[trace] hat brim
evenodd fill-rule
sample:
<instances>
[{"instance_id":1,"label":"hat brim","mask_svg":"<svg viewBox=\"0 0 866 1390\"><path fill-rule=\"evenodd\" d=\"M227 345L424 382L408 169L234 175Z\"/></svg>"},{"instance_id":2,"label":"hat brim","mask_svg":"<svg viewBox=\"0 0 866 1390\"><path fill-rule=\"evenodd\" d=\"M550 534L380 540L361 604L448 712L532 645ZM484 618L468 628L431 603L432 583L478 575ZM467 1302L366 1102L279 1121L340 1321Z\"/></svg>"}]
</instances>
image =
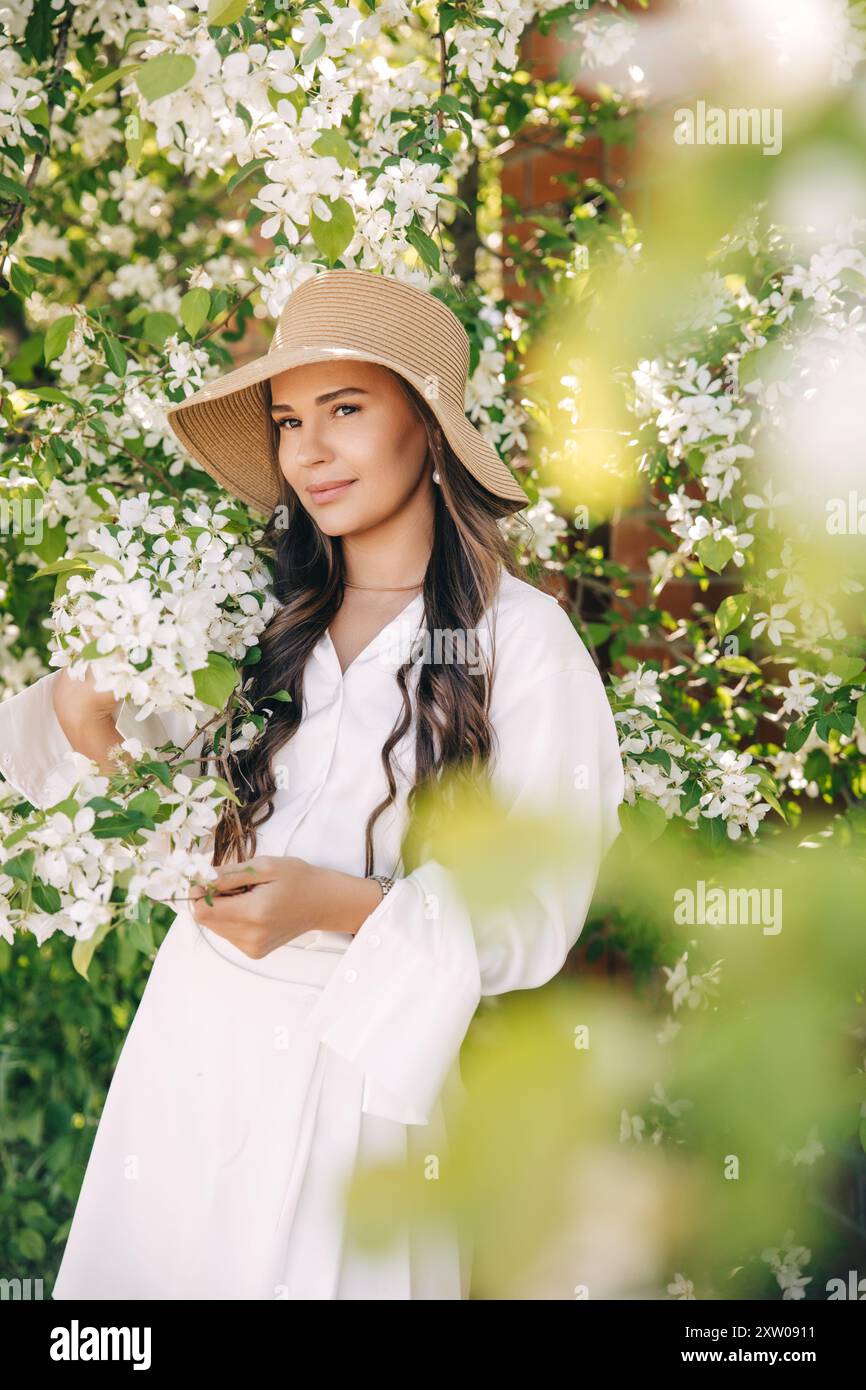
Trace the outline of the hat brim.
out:
<instances>
[{"instance_id":1,"label":"hat brim","mask_svg":"<svg viewBox=\"0 0 866 1390\"><path fill-rule=\"evenodd\" d=\"M385 355L318 346L304 349L294 348L277 349L228 373L168 409L165 415L175 435L205 471L234 495L269 517L281 498L273 471L271 422L268 413L268 393L264 383L272 377L297 365L333 360L361 360L388 367L415 386L432 410L453 450L470 474L489 491L512 505L513 512L531 503L529 497L495 450L468 419L465 412L444 396L429 396L429 380Z\"/></svg>"}]
</instances>

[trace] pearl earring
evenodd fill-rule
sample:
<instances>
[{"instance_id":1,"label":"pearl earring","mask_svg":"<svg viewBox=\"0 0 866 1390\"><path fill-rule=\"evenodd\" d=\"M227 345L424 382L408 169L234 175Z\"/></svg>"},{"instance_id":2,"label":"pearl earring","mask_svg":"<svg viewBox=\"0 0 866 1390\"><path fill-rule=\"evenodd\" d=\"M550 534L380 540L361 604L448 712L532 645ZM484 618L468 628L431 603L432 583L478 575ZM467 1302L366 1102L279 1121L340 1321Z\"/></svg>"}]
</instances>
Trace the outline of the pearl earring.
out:
<instances>
[{"instance_id":1,"label":"pearl earring","mask_svg":"<svg viewBox=\"0 0 866 1390\"><path fill-rule=\"evenodd\" d=\"M434 469L432 476L433 483L440 483L440 476L438 470Z\"/></svg>"}]
</instances>

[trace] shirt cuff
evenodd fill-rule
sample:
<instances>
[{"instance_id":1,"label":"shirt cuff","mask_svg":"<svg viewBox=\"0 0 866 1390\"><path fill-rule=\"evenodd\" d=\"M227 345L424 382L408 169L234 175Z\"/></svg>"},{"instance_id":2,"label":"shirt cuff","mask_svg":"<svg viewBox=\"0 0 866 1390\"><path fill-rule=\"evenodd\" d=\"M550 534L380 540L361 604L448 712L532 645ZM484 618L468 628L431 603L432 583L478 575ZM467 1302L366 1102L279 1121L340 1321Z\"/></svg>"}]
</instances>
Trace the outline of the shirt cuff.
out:
<instances>
[{"instance_id":1,"label":"shirt cuff","mask_svg":"<svg viewBox=\"0 0 866 1390\"><path fill-rule=\"evenodd\" d=\"M428 921L424 914L428 895L419 879L426 872L433 884L439 866L432 861L409 878L400 879L364 921L304 1023L321 1041L365 1073L364 1111L407 1124L426 1124L453 1067L481 997L480 979L469 920L459 901L450 898L448 912ZM412 939L419 933L440 935L440 950L418 950Z\"/></svg>"}]
</instances>

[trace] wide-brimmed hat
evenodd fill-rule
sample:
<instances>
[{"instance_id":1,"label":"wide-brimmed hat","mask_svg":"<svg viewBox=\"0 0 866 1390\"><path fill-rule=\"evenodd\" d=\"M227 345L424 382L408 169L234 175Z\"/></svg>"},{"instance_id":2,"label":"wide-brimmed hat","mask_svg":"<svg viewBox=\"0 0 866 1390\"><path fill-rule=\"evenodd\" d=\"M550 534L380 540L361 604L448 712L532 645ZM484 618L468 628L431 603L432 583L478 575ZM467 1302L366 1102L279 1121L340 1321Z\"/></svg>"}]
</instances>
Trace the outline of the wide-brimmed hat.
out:
<instances>
[{"instance_id":1,"label":"wide-brimmed hat","mask_svg":"<svg viewBox=\"0 0 866 1390\"><path fill-rule=\"evenodd\" d=\"M470 474L489 491L513 503L514 512L531 501L500 456L465 415L465 394L469 361L469 340L463 325L453 312L433 294L390 277L359 269L321 270L303 282L288 298L266 353L210 383L166 411L171 429L201 466L227 490L269 516L280 500L274 475L268 379L301 363L341 359L369 361L392 369L417 388L431 408L453 450Z\"/></svg>"}]
</instances>

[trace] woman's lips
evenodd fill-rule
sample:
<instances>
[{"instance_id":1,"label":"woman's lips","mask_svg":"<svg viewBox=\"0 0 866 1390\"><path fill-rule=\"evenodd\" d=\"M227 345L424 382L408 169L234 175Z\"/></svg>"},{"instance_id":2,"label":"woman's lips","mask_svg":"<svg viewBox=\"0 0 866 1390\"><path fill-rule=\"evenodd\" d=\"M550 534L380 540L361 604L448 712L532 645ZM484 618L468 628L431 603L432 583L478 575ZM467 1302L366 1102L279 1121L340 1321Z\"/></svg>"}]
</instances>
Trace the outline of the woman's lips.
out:
<instances>
[{"instance_id":1,"label":"woman's lips","mask_svg":"<svg viewBox=\"0 0 866 1390\"><path fill-rule=\"evenodd\" d=\"M355 480L349 480L324 489L308 489L310 497L317 503L324 503L333 500L341 495L352 485Z\"/></svg>"}]
</instances>

